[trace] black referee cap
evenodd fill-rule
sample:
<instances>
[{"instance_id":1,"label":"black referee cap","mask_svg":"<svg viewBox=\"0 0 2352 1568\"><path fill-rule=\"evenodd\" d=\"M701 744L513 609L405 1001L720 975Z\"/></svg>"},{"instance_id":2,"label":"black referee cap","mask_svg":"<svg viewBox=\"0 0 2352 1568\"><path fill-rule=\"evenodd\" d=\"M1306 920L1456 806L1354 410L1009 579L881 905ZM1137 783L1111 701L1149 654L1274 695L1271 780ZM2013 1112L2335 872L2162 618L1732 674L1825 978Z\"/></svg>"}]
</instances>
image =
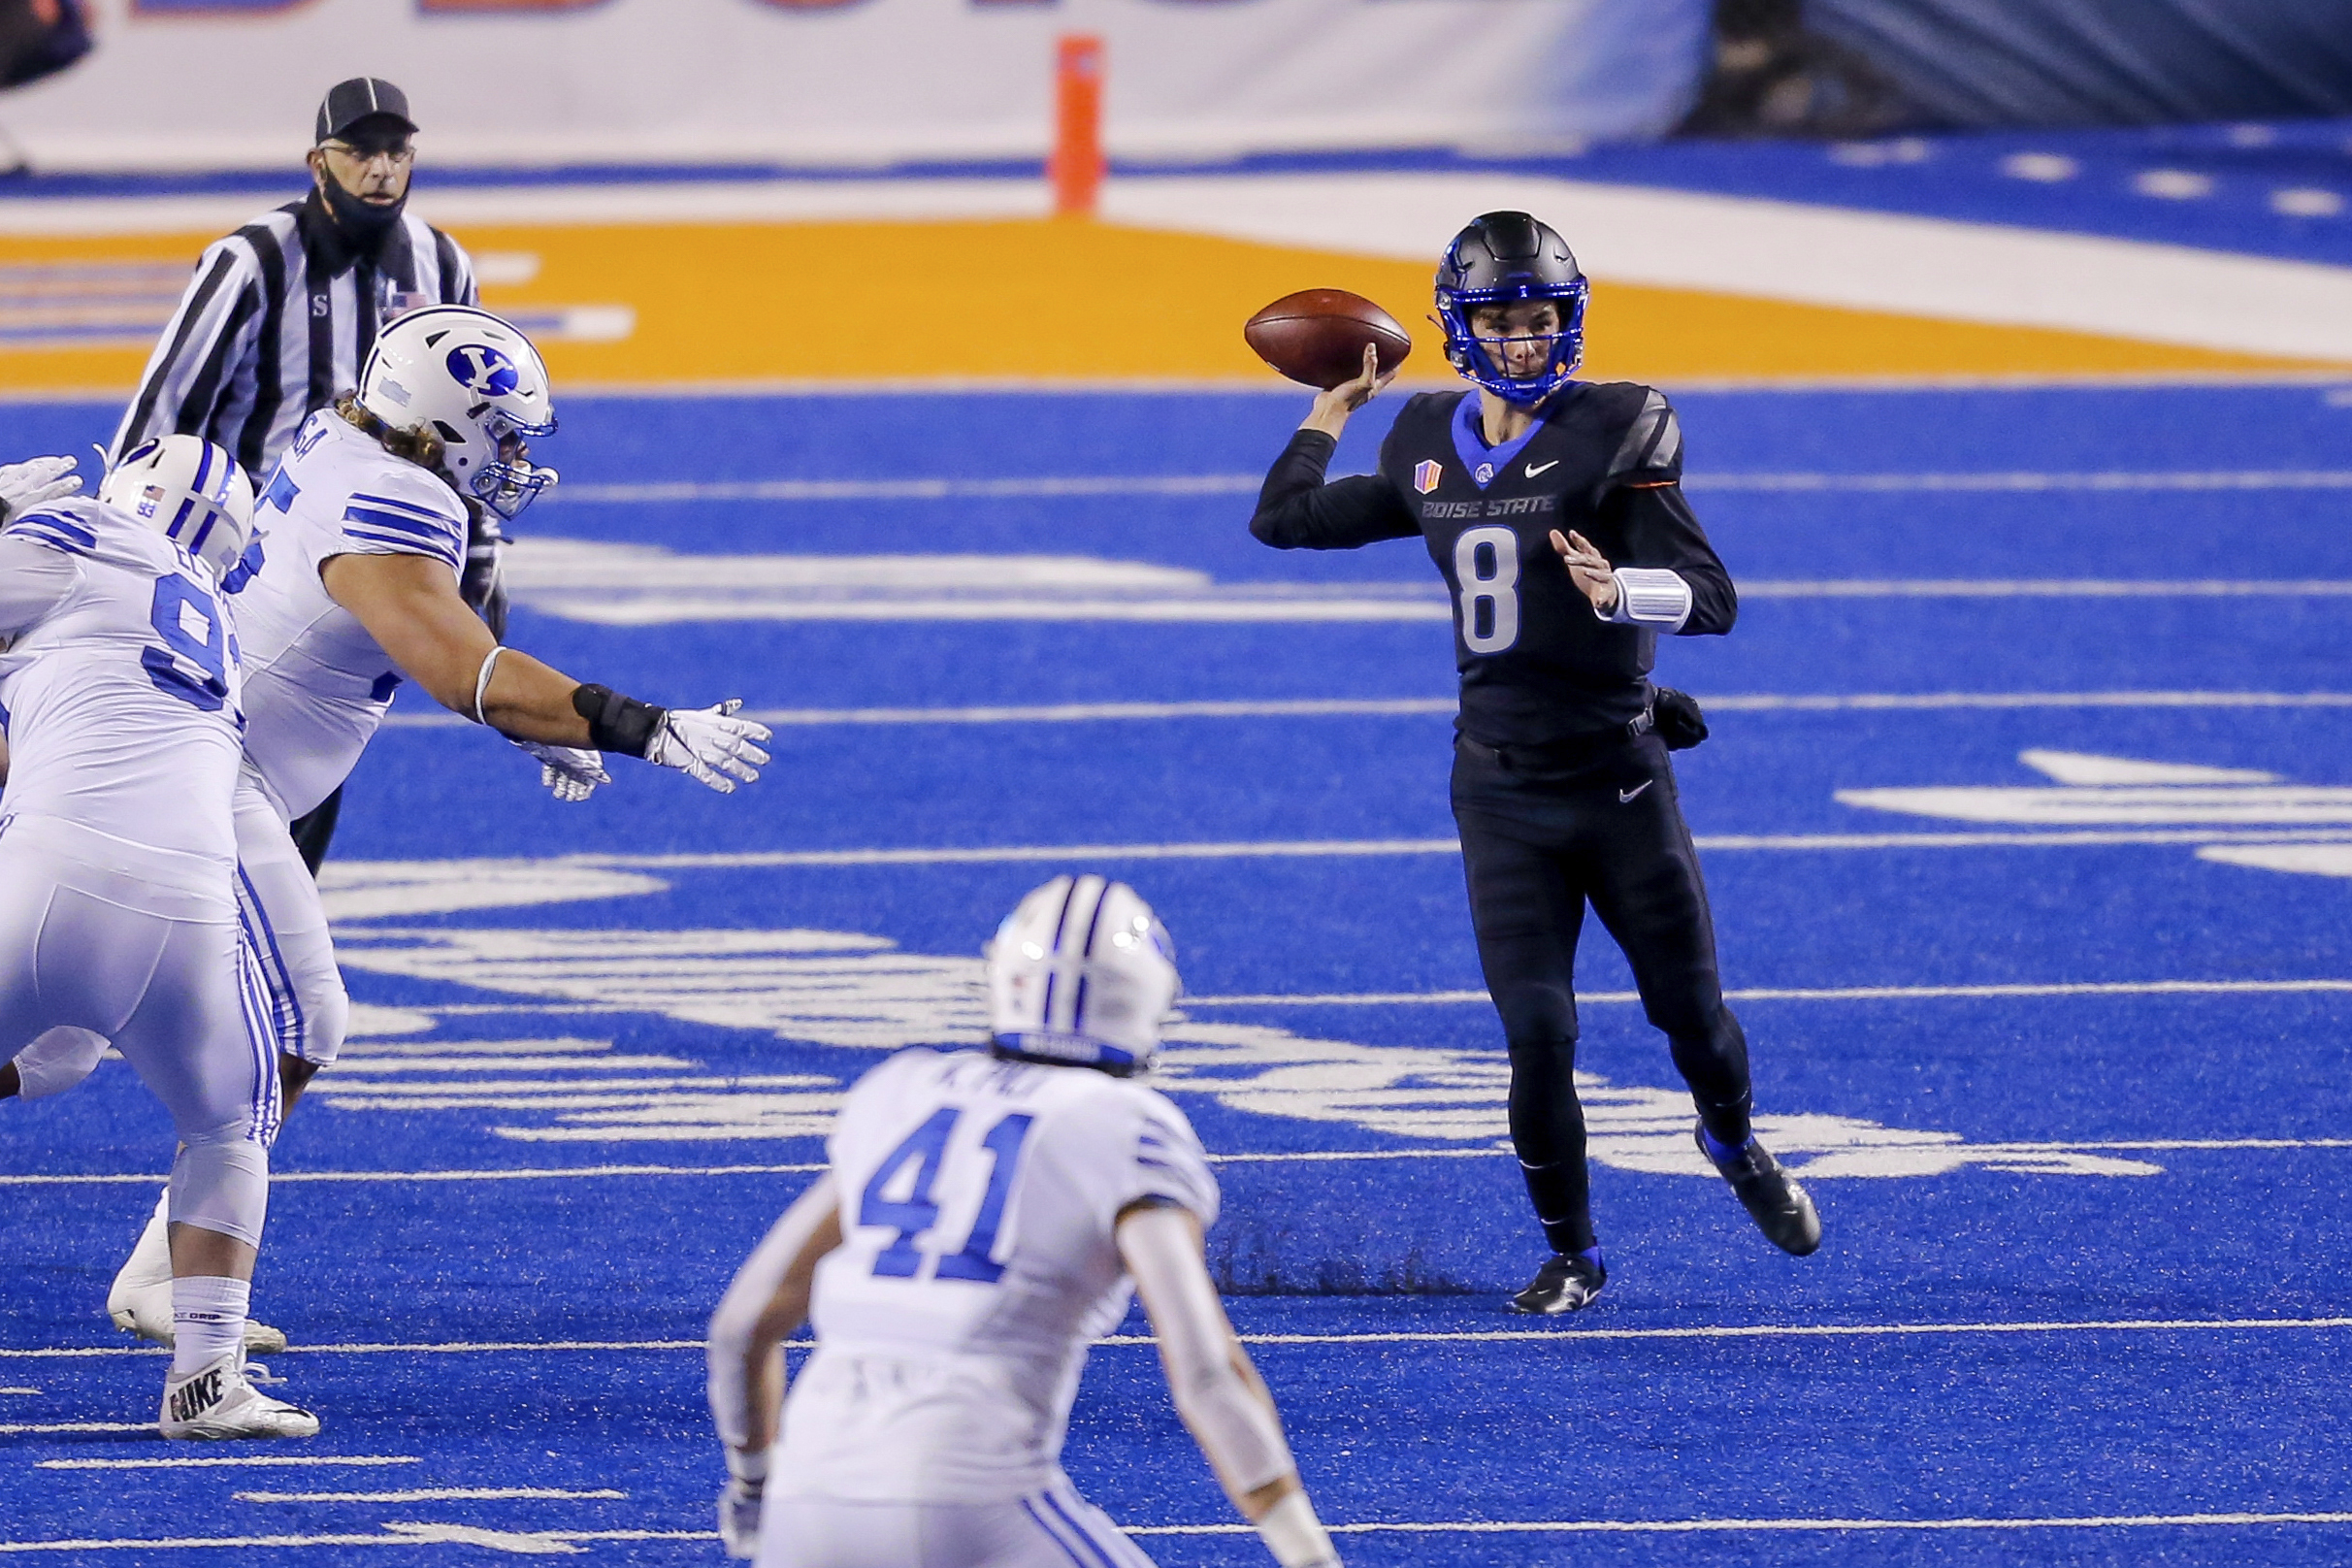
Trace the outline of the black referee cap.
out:
<instances>
[{"instance_id":1,"label":"black referee cap","mask_svg":"<svg viewBox=\"0 0 2352 1568\"><path fill-rule=\"evenodd\" d=\"M374 78L356 78L340 82L328 90L316 114L314 145L341 138L362 120L380 116L394 119L412 135L418 128L410 118L406 93L389 82Z\"/></svg>"}]
</instances>

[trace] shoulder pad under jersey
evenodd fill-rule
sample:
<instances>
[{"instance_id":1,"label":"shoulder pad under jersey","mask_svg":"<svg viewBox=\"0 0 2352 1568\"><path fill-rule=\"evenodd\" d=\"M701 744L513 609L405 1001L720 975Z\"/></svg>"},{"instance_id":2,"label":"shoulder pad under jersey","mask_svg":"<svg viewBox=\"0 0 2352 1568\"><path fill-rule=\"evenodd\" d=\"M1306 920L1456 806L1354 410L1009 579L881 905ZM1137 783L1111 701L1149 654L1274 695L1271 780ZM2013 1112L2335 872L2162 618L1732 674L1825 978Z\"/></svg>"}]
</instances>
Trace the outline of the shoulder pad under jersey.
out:
<instances>
[{"instance_id":1,"label":"shoulder pad under jersey","mask_svg":"<svg viewBox=\"0 0 2352 1568\"><path fill-rule=\"evenodd\" d=\"M1682 443L1677 415L1665 396L1653 389L1627 385L1621 391L1642 394L1642 399L1617 443L1603 483L1673 483L1681 480L1682 465Z\"/></svg>"}]
</instances>

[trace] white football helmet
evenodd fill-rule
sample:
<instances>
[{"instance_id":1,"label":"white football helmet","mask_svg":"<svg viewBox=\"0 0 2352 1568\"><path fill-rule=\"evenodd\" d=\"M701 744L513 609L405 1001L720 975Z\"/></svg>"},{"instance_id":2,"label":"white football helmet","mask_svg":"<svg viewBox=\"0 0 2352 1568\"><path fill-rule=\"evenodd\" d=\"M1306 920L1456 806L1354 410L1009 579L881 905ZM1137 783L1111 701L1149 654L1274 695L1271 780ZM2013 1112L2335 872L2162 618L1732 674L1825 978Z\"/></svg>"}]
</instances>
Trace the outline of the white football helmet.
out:
<instances>
[{"instance_id":1,"label":"white football helmet","mask_svg":"<svg viewBox=\"0 0 2352 1568\"><path fill-rule=\"evenodd\" d=\"M194 556L208 563L217 576L227 573L244 553L253 528L254 497L251 484L226 449L193 435L172 434L139 443L107 473L98 490L99 501L143 519Z\"/></svg>"},{"instance_id":2,"label":"white football helmet","mask_svg":"<svg viewBox=\"0 0 2352 1568\"><path fill-rule=\"evenodd\" d=\"M436 305L401 316L379 335L359 380L358 405L395 430L430 426L445 444L445 468L460 493L481 502L501 517L511 520L559 478L555 470L531 465L525 441L549 436L557 429L545 367L534 346L521 331L489 312L469 307Z\"/></svg>"},{"instance_id":3,"label":"white football helmet","mask_svg":"<svg viewBox=\"0 0 2352 1568\"><path fill-rule=\"evenodd\" d=\"M1181 988L1171 941L1148 904L1126 884L1090 874L1058 877L1025 897L985 950L993 1048L1001 1057L1095 1067L1122 1077L1147 1072L1157 1054L1162 1026Z\"/></svg>"}]
</instances>

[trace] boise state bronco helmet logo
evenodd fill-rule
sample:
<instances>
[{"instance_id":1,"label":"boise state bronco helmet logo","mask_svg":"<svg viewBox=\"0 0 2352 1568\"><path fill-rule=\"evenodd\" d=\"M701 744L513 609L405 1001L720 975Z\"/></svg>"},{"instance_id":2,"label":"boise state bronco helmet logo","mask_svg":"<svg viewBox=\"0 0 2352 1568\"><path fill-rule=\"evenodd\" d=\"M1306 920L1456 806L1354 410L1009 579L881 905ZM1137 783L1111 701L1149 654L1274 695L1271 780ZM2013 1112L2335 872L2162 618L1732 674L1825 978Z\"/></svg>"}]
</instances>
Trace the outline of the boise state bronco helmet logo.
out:
<instances>
[{"instance_id":1,"label":"boise state bronco helmet logo","mask_svg":"<svg viewBox=\"0 0 2352 1568\"><path fill-rule=\"evenodd\" d=\"M1418 492L1425 495L1433 491L1441 483L1442 466L1434 460L1424 460L1416 467L1414 476L1415 487Z\"/></svg>"},{"instance_id":2,"label":"boise state bronco helmet logo","mask_svg":"<svg viewBox=\"0 0 2352 1568\"><path fill-rule=\"evenodd\" d=\"M511 360L497 348L477 343L467 343L452 349L444 362L449 375L464 387L485 398L501 397L513 392L519 384L519 372Z\"/></svg>"}]
</instances>

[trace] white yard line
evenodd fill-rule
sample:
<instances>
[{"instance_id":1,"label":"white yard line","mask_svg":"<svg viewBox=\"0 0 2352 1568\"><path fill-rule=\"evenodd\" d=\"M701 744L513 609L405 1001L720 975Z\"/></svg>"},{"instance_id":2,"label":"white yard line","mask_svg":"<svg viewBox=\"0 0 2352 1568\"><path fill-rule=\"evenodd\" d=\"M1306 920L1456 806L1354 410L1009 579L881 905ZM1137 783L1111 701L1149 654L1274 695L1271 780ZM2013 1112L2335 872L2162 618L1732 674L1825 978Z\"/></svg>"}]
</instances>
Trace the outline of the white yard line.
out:
<instances>
[{"instance_id":1,"label":"white yard line","mask_svg":"<svg viewBox=\"0 0 2352 1568\"><path fill-rule=\"evenodd\" d=\"M1233 473L1168 475L1138 474L859 479L776 478L732 481L668 480L566 484L548 493L548 503L637 506L673 503L812 502L1255 495L1262 485L1263 474ZM2352 470L2249 470L2241 471L1986 472L1856 473L1816 472L1694 473L1682 481L1692 492L1914 494L1918 493L2183 492L2352 489Z\"/></svg>"},{"instance_id":2,"label":"white yard line","mask_svg":"<svg viewBox=\"0 0 2352 1568\"><path fill-rule=\"evenodd\" d=\"M263 1491L236 1492L236 1500L248 1503L402 1503L427 1501L488 1500L614 1500L627 1498L625 1491L608 1488L581 1490L539 1487L442 1487L401 1490L282 1493Z\"/></svg>"},{"instance_id":3,"label":"white yard line","mask_svg":"<svg viewBox=\"0 0 2352 1568\"><path fill-rule=\"evenodd\" d=\"M636 855L584 854L558 858L557 864L630 869L668 870L1188 860L1390 857L1459 854L1458 839L1447 837L943 847ZM2026 832L1947 832L1803 834L1701 834L1695 840L1699 848L1725 851L1837 851L2047 847L2339 841L2352 836L2352 830L2226 830L2118 829Z\"/></svg>"},{"instance_id":4,"label":"white yard line","mask_svg":"<svg viewBox=\"0 0 2352 1568\"><path fill-rule=\"evenodd\" d=\"M2267 981L2205 980L1832 988L1752 988L1724 992L1727 1000L1864 1000L2008 998L2072 996L2270 994L2328 994L2352 992L2352 979L2324 978ZM1183 1006L1287 1006L1459 1004L1487 1002L1489 995L1481 989L1414 993L1301 994L1242 994L1184 997ZM1641 999L1636 992L1578 992L1579 1003L1632 1004Z\"/></svg>"},{"instance_id":5,"label":"white yard line","mask_svg":"<svg viewBox=\"0 0 2352 1568\"><path fill-rule=\"evenodd\" d=\"M1888 1519L1711 1519L1677 1520L1581 1520L1325 1523L1332 1534L1663 1534L1776 1532L1998 1531L2071 1529L2236 1527L2352 1523L2352 1512L2232 1513L2020 1518ZM1133 1536L1248 1534L1252 1525L1219 1523L1198 1525L1121 1526Z\"/></svg>"},{"instance_id":6,"label":"white yard line","mask_svg":"<svg viewBox=\"0 0 2352 1568\"><path fill-rule=\"evenodd\" d=\"M946 707L776 708L749 710L744 716L771 726L976 725L1078 723L1184 719L1451 716L1459 704L1454 697L1421 698L1213 700L1188 702L976 705ZM1709 712L1791 712L2078 709L2082 708L2238 709L2352 707L2352 692L2299 693L2165 691L2066 693L1755 694L1699 695ZM441 711L394 712L382 720L386 727L473 729L468 720Z\"/></svg>"},{"instance_id":7,"label":"white yard line","mask_svg":"<svg viewBox=\"0 0 2352 1568\"><path fill-rule=\"evenodd\" d=\"M240 1467L297 1467L341 1466L375 1467L422 1463L419 1456L376 1455L335 1456L255 1454L251 1456L115 1459L112 1458L48 1459L37 1461L36 1468L59 1470L100 1470Z\"/></svg>"}]
</instances>

